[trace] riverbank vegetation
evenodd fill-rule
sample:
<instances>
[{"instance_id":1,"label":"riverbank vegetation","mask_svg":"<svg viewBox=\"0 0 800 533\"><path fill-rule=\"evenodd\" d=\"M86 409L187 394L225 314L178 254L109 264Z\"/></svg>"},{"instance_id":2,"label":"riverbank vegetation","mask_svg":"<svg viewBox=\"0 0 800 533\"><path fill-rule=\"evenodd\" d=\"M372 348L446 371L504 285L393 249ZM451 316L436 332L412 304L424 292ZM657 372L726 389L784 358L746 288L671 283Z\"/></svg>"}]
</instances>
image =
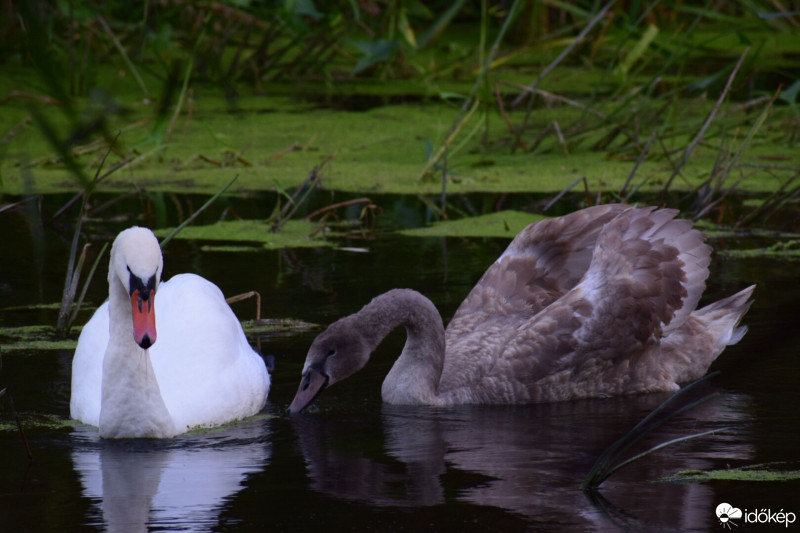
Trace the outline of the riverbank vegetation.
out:
<instances>
[{"instance_id":1,"label":"riverbank vegetation","mask_svg":"<svg viewBox=\"0 0 800 533\"><path fill-rule=\"evenodd\" d=\"M30 218L32 239L41 241L46 227L61 232L71 249L57 329L67 332L83 297L78 281L96 268L103 251L90 251L82 242L107 239L109 231L88 231L107 224L144 223L169 236L182 222L195 224L181 238L253 242L269 247L320 246L332 235L370 236L382 216L409 235L461 235L510 236L526 223L526 213L552 215L587 204L614 201L657 203L681 208L687 217L739 227L767 226L795 232L798 221L800 114L800 42L795 38L800 16L771 1L631 2L351 0L322 3L309 0L188 2L184 0L147 1L136 9L114 0L107 2L40 1L7 3L1 30L0 123L0 211L18 211ZM203 218L188 195L217 195L222 191L260 204L255 217L240 214L224 196L211 204ZM398 212L369 198L390 195L412 199ZM44 208L43 195L70 198L57 208Z\"/></svg>"},{"instance_id":2,"label":"riverbank vegetation","mask_svg":"<svg viewBox=\"0 0 800 533\"><path fill-rule=\"evenodd\" d=\"M445 195L472 192L580 192L588 201L635 200L675 203L696 217L753 223L794 203L798 190L797 144L800 140L798 15L770 2L708 2L692 6L679 2L461 2L379 1L190 2L162 0L132 10L120 2L39 2L10 4L2 39L3 50L2 189L13 196L82 190L198 192L212 194L238 173L235 191L288 191L301 185L321 160L329 161L320 186L334 190L428 195L438 216L449 217ZM743 190L755 205L734 220L726 207ZM90 178L110 148L106 167L116 170L94 184Z\"/></svg>"}]
</instances>

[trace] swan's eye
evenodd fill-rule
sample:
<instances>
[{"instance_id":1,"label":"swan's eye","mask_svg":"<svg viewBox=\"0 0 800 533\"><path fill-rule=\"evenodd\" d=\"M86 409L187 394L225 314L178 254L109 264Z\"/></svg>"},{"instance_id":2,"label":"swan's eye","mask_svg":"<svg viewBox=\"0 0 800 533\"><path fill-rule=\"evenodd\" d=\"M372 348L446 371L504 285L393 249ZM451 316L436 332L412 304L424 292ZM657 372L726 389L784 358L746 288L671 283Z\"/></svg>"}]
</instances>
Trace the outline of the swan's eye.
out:
<instances>
[{"instance_id":1,"label":"swan's eye","mask_svg":"<svg viewBox=\"0 0 800 533\"><path fill-rule=\"evenodd\" d=\"M326 355L326 357L330 357L336 354L336 349L329 349L329 350Z\"/></svg>"}]
</instances>

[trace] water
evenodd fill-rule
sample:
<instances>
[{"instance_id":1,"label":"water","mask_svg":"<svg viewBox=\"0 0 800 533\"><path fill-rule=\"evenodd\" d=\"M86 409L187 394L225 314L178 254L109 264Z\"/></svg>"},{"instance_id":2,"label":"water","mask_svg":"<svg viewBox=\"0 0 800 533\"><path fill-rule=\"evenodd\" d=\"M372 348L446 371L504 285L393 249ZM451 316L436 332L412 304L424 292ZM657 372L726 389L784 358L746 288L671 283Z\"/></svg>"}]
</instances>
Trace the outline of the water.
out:
<instances>
[{"instance_id":1,"label":"water","mask_svg":"<svg viewBox=\"0 0 800 533\"><path fill-rule=\"evenodd\" d=\"M711 368L722 372L705 387L719 397L676 419L643 442L642 446L709 429L728 429L656 453L609 478L596 497L589 498L577 489L599 453L660 403L664 395L511 407L414 408L382 406L379 384L405 340L400 330L390 335L365 370L325 391L311 412L292 418L284 413L297 387L305 351L317 331L261 338L263 352L276 355L270 401L262 416L224 428L163 441L108 442L98 439L94 429L83 426L48 429L43 419L69 417L70 350L16 352L3 355L0 386L7 386L23 419L34 460L29 466L17 431L0 431L0 531L122 530L262 530L499 531L721 530L713 509L723 501L744 509L800 510L800 482L754 482L724 481L699 484L662 483L655 480L688 469L706 470L785 461L778 469L798 469L800 416L797 304L797 265L786 260L714 258L705 301L717 299L757 282L756 301L745 320L751 330L739 345L729 348ZM189 270L213 279L227 296L255 289L262 294L265 317L293 317L322 325L355 310L379 293L402 285L428 294L447 320L479 276L507 244L499 239L406 239L383 234L376 239L349 244L370 249L368 254L326 249L249 252L245 254L203 252L199 243L171 242L165 254L166 276ZM0 289L4 307L59 301L69 241L46 229L46 246L39 252L33 249L24 213L5 213L0 234ZM19 309L0 312L2 325L55 323L53 309ZM104 297L103 272L87 298L97 305ZM253 304L239 303L233 307L242 319L253 318ZM123 223L92 226L89 232L113 234ZM746 237L737 241L711 240L715 248L749 244ZM3 423L13 420L6 398L0 406Z\"/></svg>"}]
</instances>

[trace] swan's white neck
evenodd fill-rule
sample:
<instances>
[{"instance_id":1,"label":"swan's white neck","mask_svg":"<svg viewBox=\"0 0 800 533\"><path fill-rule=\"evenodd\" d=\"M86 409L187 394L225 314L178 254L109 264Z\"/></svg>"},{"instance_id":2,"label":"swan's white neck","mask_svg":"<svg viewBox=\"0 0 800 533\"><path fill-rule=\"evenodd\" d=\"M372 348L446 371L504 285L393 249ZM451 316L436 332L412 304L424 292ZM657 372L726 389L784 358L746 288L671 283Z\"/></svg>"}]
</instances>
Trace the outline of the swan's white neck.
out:
<instances>
[{"instance_id":1,"label":"swan's white neck","mask_svg":"<svg viewBox=\"0 0 800 533\"><path fill-rule=\"evenodd\" d=\"M137 345L134 339L130 298L118 276L109 276L109 341L104 358L103 366L99 428L101 436L109 438L144 437L158 438L174 436L177 432L173 420L166 408L151 362L149 352Z\"/></svg>"},{"instance_id":2,"label":"swan's white neck","mask_svg":"<svg viewBox=\"0 0 800 533\"><path fill-rule=\"evenodd\" d=\"M357 314L367 318L362 323L367 325L365 335L373 350L387 334L400 325L406 327L407 339L403 350L382 384L382 397L385 402L396 404L422 404L429 405L439 403L438 388L444 363L445 351L445 337L441 316L431 301L415 291L403 289L396 289L377 297ZM364 319L356 318L358 322Z\"/></svg>"}]
</instances>

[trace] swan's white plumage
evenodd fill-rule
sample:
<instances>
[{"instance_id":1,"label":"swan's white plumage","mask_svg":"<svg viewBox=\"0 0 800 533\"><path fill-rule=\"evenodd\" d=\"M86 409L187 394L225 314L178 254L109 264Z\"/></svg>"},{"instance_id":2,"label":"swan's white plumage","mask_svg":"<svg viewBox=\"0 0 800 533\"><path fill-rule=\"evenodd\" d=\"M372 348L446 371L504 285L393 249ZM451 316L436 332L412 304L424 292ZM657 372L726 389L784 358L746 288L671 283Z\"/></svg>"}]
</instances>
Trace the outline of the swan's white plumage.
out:
<instances>
[{"instance_id":1,"label":"swan's white plumage","mask_svg":"<svg viewBox=\"0 0 800 533\"><path fill-rule=\"evenodd\" d=\"M265 404L271 380L262 359L249 345L239 323L218 287L202 277L192 274L180 274L159 285L155 297L157 340L148 350L161 398L174 424L174 435L196 427L214 426L256 414ZM73 361L71 416L88 424L100 427L104 359L109 342L125 345L132 358L143 356L145 352L127 335L109 336L111 306L107 300L94 314L81 333ZM119 265L121 253L112 251L110 282L113 286L112 275L127 267ZM146 365L137 363L132 366L137 371ZM131 319L129 310L123 321ZM146 268L141 275L147 276Z\"/></svg>"}]
</instances>

